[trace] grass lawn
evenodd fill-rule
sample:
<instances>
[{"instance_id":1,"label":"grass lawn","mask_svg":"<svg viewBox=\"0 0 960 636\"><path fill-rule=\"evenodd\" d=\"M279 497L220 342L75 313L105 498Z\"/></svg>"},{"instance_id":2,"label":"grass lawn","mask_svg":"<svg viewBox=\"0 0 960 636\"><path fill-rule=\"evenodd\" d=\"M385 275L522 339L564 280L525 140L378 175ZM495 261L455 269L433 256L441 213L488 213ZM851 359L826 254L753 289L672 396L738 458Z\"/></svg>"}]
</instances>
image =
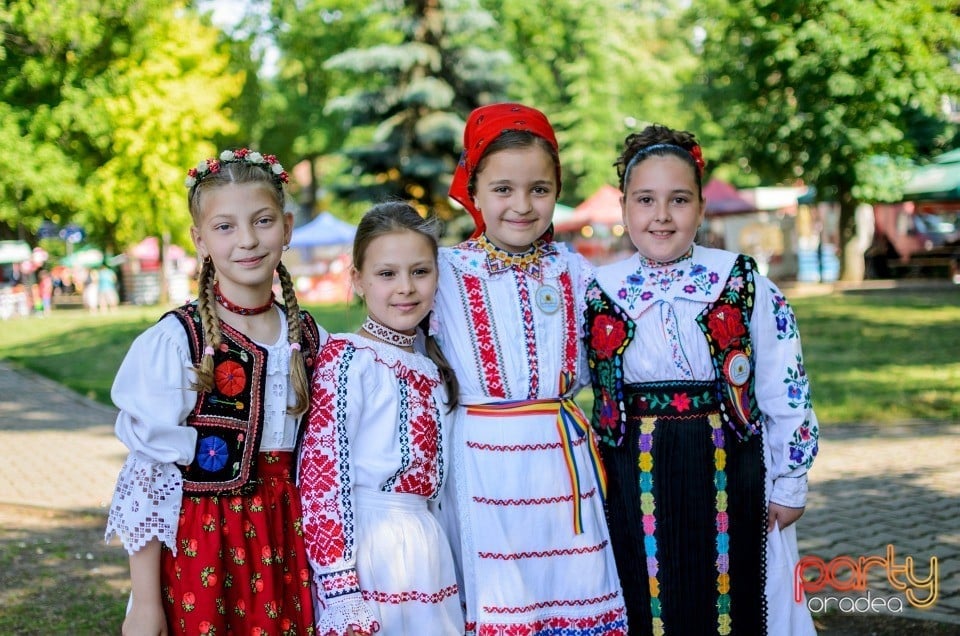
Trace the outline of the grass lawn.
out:
<instances>
[{"instance_id":1,"label":"grass lawn","mask_svg":"<svg viewBox=\"0 0 960 636\"><path fill-rule=\"evenodd\" d=\"M822 423L889 422L910 419L958 421L960 410L960 289L945 287L930 291L886 290L791 298L800 323L815 405ZM0 634L99 634L116 632L125 608L129 581L126 554L116 546L103 544L103 516L0 505ZM157 308L122 307L116 314L91 316L82 310L55 310L51 317L0 322L0 356L62 383L107 405L114 373L132 340L163 313ZM954 633L955 625L904 620L884 615L872 616L825 615L817 619L820 632L837 636L919 634L937 636ZM354 330L364 316L361 306L307 307L324 327L333 332ZM589 403L589 390L580 395Z\"/></svg>"},{"instance_id":2,"label":"grass lawn","mask_svg":"<svg viewBox=\"0 0 960 636\"><path fill-rule=\"evenodd\" d=\"M814 405L821 423L886 422L914 419L957 421L960 413L960 288L947 286L925 289L885 289L791 298L801 328L807 372L811 379ZM132 339L161 315L157 307L124 307L113 315L90 315L80 309L55 311L51 318L16 320L0 323L0 356L62 383L79 392L108 405L112 378ZM307 306L323 327L333 332L354 330L364 315L360 305ZM589 391L582 392L581 401L589 407Z\"/></svg>"}]
</instances>

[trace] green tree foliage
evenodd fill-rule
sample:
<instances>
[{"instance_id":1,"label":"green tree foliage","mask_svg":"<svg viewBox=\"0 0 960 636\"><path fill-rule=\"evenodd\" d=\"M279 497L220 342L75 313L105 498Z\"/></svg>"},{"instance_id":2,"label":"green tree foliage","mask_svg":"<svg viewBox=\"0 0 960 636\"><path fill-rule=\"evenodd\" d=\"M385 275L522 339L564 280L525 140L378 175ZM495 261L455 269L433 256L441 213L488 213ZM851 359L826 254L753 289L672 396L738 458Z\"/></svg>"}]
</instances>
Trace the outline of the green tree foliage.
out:
<instances>
[{"instance_id":1,"label":"green tree foliage","mask_svg":"<svg viewBox=\"0 0 960 636\"><path fill-rule=\"evenodd\" d=\"M457 162L465 114L480 104L503 98L506 79L504 68L509 60L505 52L479 45L491 43L492 18L473 0L384 0L372 3L365 17L378 37L327 59L324 68L346 74L351 86L328 103L326 112L341 117L347 134L344 151L351 165L334 187L349 200L372 201L390 197L400 197L448 218L452 215L447 196L449 181Z\"/></svg>"},{"instance_id":2,"label":"green tree foliage","mask_svg":"<svg viewBox=\"0 0 960 636\"><path fill-rule=\"evenodd\" d=\"M19 225L33 233L46 218L60 224L72 221L83 225L93 241L110 250L118 250L148 235L169 234L186 242L189 223L182 182L186 168L215 151L208 139L231 130L229 100L238 94L242 77L225 74L226 58L218 52L218 31L203 24L185 3L162 0L106 0L96 3L80 0L8 1L0 12L3 31L0 85L5 100L0 111L0 138L7 138L22 160L0 177L0 221L10 228Z\"/></svg>"},{"instance_id":3,"label":"green tree foliage","mask_svg":"<svg viewBox=\"0 0 960 636\"><path fill-rule=\"evenodd\" d=\"M294 4L284 0L271 0L267 38L277 47L280 57L275 74L263 76L264 95L255 136L270 144L271 151L292 162L306 161L306 181L301 198L302 207L311 216L316 210L316 198L319 182L318 173L325 164L321 159L338 151L344 143L348 132L343 120L344 114L325 108L332 96L344 93L355 87L356 80L324 66L326 60L341 52L372 40L374 24L369 21L368 2L353 0L307 0Z\"/></svg>"},{"instance_id":4,"label":"green tree foliage","mask_svg":"<svg viewBox=\"0 0 960 636\"><path fill-rule=\"evenodd\" d=\"M852 264L858 184L867 181L866 174L878 170L874 155L913 156L918 141L909 134L919 123L943 118L940 109L944 95L958 95L958 75L948 64L960 46L960 24L956 2L943 0L900 2L896 0L748 0L744 1L710 0L693 5L703 31L701 84L704 102L726 139L726 157L746 173L754 173L767 183L792 183L798 180L817 186L818 195L839 202L841 242L845 247L844 278L857 276Z\"/></svg>"},{"instance_id":5,"label":"green tree foliage","mask_svg":"<svg viewBox=\"0 0 960 636\"><path fill-rule=\"evenodd\" d=\"M586 3L579 0L533 0L524 3L507 0L483 0L503 28L501 40L517 61L511 70L510 98L544 109L557 129L564 171L564 200L574 205L593 193L603 183L616 183L612 164L627 133L653 122L684 128L691 121L692 113L684 102L683 87L691 75L695 60L686 43L689 38L682 30L680 2L640 0L632 2L602 0Z\"/></svg>"}]
</instances>

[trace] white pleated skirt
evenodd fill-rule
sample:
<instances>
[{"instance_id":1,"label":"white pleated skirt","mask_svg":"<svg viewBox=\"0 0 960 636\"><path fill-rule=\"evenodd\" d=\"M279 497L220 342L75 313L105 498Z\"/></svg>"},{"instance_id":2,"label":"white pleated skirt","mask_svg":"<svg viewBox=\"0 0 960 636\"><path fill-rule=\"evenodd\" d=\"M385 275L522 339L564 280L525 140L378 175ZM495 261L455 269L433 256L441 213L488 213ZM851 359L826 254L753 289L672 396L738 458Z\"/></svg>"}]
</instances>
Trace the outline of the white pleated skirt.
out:
<instances>
[{"instance_id":1,"label":"white pleated skirt","mask_svg":"<svg viewBox=\"0 0 960 636\"><path fill-rule=\"evenodd\" d=\"M442 636L465 633L453 558L448 539L422 496L402 493L385 493L370 489L358 488L355 492L356 509L357 571L364 600L376 616L381 626L380 636L403 636L411 634L428 634Z\"/></svg>"}]
</instances>

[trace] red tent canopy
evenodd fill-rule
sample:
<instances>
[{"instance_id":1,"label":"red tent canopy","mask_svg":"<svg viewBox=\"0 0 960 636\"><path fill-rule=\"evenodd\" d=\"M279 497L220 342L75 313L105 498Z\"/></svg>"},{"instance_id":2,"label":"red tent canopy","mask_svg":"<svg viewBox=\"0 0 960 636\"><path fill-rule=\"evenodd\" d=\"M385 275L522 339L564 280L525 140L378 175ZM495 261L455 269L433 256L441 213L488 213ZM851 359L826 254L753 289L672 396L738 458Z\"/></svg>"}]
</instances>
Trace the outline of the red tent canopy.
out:
<instances>
[{"instance_id":1,"label":"red tent canopy","mask_svg":"<svg viewBox=\"0 0 960 636\"><path fill-rule=\"evenodd\" d=\"M592 195L575 208L572 215L566 220L556 223L554 227L556 232L573 232L578 231L586 225L610 227L622 223L622 212L620 202L620 191L615 187L608 185L604 185Z\"/></svg>"},{"instance_id":2,"label":"red tent canopy","mask_svg":"<svg viewBox=\"0 0 960 636\"><path fill-rule=\"evenodd\" d=\"M704 188L702 193L706 203L705 215L717 215L743 213L755 211L755 206L749 201L745 199L733 185L715 178L710 180Z\"/></svg>"}]
</instances>

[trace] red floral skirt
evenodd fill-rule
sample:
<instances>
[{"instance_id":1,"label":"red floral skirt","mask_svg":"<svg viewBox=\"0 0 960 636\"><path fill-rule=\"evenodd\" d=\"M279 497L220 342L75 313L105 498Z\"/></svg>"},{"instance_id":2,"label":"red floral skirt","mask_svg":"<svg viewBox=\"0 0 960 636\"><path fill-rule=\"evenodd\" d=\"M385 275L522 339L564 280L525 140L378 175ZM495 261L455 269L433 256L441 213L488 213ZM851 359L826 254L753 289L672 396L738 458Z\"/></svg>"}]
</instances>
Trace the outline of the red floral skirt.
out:
<instances>
[{"instance_id":1,"label":"red floral skirt","mask_svg":"<svg viewBox=\"0 0 960 636\"><path fill-rule=\"evenodd\" d=\"M171 633L188 634L314 634L310 571L303 542L300 499L291 475L294 460L292 451L259 453L255 491L248 495L184 497L177 535L178 555L164 547L161 560L161 579L164 607Z\"/></svg>"}]
</instances>

